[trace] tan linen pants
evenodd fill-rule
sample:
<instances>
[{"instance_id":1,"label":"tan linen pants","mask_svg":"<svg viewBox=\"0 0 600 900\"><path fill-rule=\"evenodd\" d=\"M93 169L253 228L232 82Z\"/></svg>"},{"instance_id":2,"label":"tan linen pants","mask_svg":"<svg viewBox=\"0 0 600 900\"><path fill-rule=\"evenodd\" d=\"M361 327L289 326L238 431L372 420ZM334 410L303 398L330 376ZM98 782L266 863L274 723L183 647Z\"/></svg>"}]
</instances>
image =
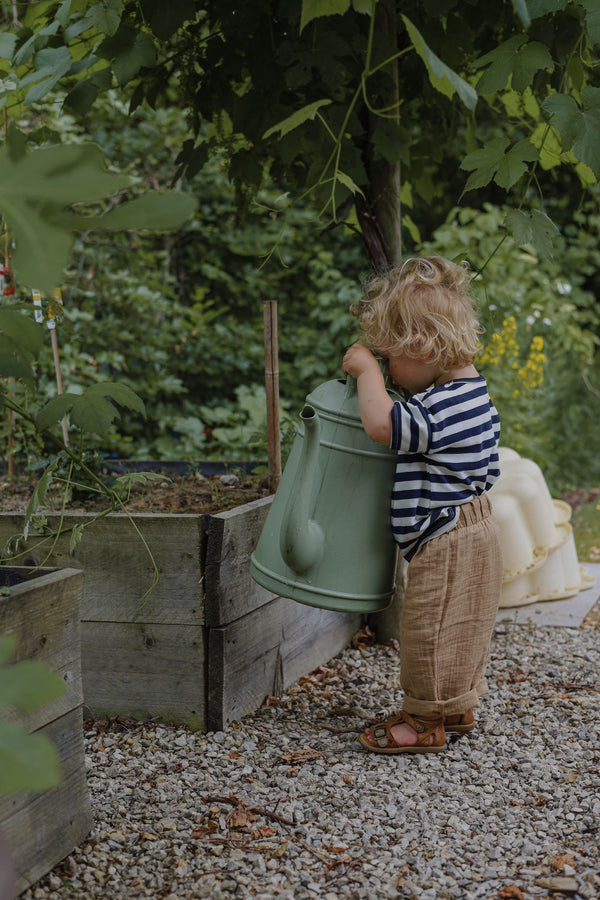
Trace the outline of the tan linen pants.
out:
<instances>
[{"instance_id":1,"label":"tan linen pants","mask_svg":"<svg viewBox=\"0 0 600 900\"><path fill-rule=\"evenodd\" d=\"M491 637L500 600L503 570L501 545L497 525L492 516L489 498L485 494L461 506L459 520L452 530L424 544L408 565L406 589L401 614L400 643L401 684L404 693L404 709L411 714L432 717L461 714L479 705L479 696L489 691L485 675Z\"/></svg>"}]
</instances>

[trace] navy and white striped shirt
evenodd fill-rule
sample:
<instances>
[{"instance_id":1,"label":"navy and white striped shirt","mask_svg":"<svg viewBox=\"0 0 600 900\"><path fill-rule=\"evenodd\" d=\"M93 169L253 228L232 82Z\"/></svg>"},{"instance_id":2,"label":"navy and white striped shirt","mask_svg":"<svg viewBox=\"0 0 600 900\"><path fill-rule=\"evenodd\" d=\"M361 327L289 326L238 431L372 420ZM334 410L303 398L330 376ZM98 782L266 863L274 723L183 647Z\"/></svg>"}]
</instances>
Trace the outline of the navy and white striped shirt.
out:
<instances>
[{"instance_id":1,"label":"navy and white striped shirt","mask_svg":"<svg viewBox=\"0 0 600 900\"><path fill-rule=\"evenodd\" d=\"M488 393L485 378L479 376L472 378L457 379L414 395L407 401L396 401L391 414L392 428L391 448L399 451L392 495L392 530L402 555L409 561L425 542L452 529L458 521L460 505L487 491L499 476L498 446L500 431L499 417Z\"/></svg>"}]
</instances>

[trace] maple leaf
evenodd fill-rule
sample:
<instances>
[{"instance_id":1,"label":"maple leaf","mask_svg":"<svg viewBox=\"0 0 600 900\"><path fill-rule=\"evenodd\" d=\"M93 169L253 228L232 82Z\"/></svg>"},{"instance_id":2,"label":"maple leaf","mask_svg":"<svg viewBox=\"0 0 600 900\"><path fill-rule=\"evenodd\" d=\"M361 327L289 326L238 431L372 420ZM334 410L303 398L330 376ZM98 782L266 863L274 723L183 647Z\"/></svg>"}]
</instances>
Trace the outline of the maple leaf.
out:
<instances>
[{"instance_id":1,"label":"maple leaf","mask_svg":"<svg viewBox=\"0 0 600 900\"><path fill-rule=\"evenodd\" d=\"M541 256L551 259L553 255L553 240L559 233L558 228L546 214L539 210L533 210L530 214L520 210L511 210L506 217L505 223L516 244L520 247L531 243Z\"/></svg>"},{"instance_id":2,"label":"maple leaf","mask_svg":"<svg viewBox=\"0 0 600 900\"><path fill-rule=\"evenodd\" d=\"M507 151L509 141L504 138L494 138L486 143L483 147L466 156L460 164L460 168L472 172L467 181L463 193L486 186L493 179L502 189L509 190L518 181L527 170L526 163L537 160L539 156L539 150L527 139L518 142Z\"/></svg>"}]
</instances>

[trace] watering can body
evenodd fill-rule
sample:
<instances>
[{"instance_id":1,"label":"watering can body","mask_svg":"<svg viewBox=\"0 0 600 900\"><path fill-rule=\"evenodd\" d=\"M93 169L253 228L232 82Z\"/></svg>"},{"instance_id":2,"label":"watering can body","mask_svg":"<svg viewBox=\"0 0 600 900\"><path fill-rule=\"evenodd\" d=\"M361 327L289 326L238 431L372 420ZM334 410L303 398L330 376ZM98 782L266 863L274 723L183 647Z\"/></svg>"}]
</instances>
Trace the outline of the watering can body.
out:
<instances>
[{"instance_id":1,"label":"watering can body","mask_svg":"<svg viewBox=\"0 0 600 900\"><path fill-rule=\"evenodd\" d=\"M388 605L394 592L396 545L391 531L390 504L396 461L396 452L372 441L364 431L360 417L355 379L349 378L324 383L309 394L300 416L301 424L251 563L251 575L256 582L273 592L311 606L346 612L378 612Z\"/></svg>"}]
</instances>

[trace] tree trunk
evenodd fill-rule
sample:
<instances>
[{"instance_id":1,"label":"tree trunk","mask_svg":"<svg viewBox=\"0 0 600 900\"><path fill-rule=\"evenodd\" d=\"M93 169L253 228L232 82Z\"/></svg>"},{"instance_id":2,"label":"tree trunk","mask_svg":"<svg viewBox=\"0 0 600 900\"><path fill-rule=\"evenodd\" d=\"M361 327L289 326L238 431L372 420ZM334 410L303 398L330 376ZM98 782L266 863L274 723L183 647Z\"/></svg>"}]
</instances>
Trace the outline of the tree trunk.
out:
<instances>
[{"instance_id":1,"label":"tree trunk","mask_svg":"<svg viewBox=\"0 0 600 900\"><path fill-rule=\"evenodd\" d=\"M402 255L401 210L400 196L401 182L400 163L391 164L381 157L374 159L371 138L377 127L378 117L369 110L367 123L368 133L367 156L365 162L369 180L364 199L357 194L357 213L368 258L375 270L381 270L400 263ZM375 30L378 42L393 52L397 45L396 4L393 0L377 4ZM399 122L399 94L398 59L390 64L388 72L391 76L391 85L388 91L377 98L382 107L392 110L386 115L394 115Z\"/></svg>"}]
</instances>

